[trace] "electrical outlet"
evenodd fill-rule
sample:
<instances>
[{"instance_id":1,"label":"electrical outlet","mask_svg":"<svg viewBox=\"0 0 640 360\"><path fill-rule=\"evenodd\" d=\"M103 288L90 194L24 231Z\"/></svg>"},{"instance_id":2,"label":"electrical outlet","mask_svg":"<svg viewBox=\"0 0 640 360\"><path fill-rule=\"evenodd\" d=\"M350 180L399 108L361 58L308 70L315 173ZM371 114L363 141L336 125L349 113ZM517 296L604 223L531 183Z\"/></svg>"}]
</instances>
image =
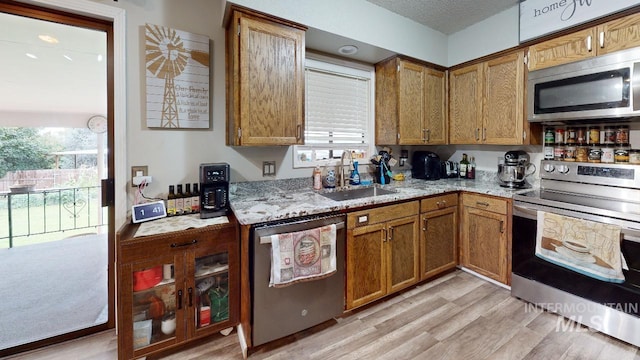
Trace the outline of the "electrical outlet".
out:
<instances>
[{"instance_id":1,"label":"electrical outlet","mask_svg":"<svg viewBox=\"0 0 640 360\"><path fill-rule=\"evenodd\" d=\"M137 186L133 184L133 178L139 176L148 176L148 166L132 166L131 169L131 179L132 187L136 187Z\"/></svg>"},{"instance_id":2,"label":"electrical outlet","mask_svg":"<svg viewBox=\"0 0 640 360\"><path fill-rule=\"evenodd\" d=\"M274 161L263 161L263 176L275 176L276 174L276 162Z\"/></svg>"}]
</instances>

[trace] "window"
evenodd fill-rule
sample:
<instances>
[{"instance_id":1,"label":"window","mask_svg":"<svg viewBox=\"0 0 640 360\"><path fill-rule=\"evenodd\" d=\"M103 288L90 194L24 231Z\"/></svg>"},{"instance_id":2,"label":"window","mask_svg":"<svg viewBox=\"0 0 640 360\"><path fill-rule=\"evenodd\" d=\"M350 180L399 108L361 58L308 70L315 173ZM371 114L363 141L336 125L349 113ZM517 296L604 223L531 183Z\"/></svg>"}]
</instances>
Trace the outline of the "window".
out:
<instances>
[{"instance_id":1,"label":"window","mask_svg":"<svg viewBox=\"0 0 640 360\"><path fill-rule=\"evenodd\" d=\"M373 97L374 71L373 67L331 59L327 61L307 58L305 72L305 145L294 146L294 167L308 167L337 164L345 150L350 151L354 160L367 164L373 151Z\"/></svg>"}]
</instances>

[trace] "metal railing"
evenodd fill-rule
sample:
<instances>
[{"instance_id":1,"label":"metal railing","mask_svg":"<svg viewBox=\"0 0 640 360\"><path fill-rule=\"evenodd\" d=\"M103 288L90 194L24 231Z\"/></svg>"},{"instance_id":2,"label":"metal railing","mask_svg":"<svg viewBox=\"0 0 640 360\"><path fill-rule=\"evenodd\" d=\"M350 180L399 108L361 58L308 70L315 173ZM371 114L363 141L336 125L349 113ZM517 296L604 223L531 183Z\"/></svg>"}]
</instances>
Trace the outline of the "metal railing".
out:
<instances>
[{"instance_id":1,"label":"metal railing","mask_svg":"<svg viewBox=\"0 0 640 360\"><path fill-rule=\"evenodd\" d=\"M53 233L62 233L74 230L93 228L97 228L106 224L106 212L102 212L100 186L89 186L85 187L59 188L16 193L8 192L0 193L0 248L11 248L15 246L15 239L24 238ZM41 242L48 240L36 241Z\"/></svg>"}]
</instances>

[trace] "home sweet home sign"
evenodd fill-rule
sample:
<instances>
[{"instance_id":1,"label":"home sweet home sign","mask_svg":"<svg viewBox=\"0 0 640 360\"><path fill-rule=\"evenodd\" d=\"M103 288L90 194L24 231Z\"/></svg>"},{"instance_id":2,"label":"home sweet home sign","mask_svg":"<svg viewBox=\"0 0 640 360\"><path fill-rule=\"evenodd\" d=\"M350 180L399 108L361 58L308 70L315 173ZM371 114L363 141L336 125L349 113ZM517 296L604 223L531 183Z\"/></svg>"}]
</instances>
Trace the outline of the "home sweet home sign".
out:
<instances>
[{"instance_id":1,"label":"home sweet home sign","mask_svg":"<svg viewBox=\"0 0 640 360\"><path fill-rule=\"evenodd\" d=\"M640 4L640 0L525 0L520 3L520 43L545 35L602 17L631 7Z\"/></svg>"}]
</instances>

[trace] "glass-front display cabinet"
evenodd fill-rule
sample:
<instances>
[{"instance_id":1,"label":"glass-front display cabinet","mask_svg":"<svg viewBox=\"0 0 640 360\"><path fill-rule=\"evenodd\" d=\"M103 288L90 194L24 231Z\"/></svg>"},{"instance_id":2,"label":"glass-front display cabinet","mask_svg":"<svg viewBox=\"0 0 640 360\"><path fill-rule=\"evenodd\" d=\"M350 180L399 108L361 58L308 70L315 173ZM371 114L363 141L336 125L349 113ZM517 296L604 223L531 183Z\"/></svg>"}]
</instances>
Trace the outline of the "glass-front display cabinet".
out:
<instances>
[{"instance_id":1,"label":"glass-front display cabinet","mask_svg":"<svg viewBox=\"0 0 640 360\"><path fill-rule=\"evenodd\" d=\"M117 233L118 255L118 359L132 359L154 354L189 341L207 336L237 325L239 304L239 242L237 236L236 221L226 224L139 237L134 236L139 225L126 225Z\"/></svg>"}]
</instances>

